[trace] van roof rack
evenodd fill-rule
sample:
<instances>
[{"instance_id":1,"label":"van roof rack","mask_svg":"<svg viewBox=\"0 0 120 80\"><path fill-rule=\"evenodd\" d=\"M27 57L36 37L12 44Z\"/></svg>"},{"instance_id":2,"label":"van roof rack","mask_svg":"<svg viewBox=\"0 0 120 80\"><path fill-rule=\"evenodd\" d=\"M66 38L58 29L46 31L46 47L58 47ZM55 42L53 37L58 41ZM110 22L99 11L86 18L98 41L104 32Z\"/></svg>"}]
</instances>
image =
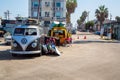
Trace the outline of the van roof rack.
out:
<instances>
[{"instance_id":1,"label":"van roof rack","mask_svg":"<svg viewBox=\"0 0 120 80\"><path fill-rule=\"evenodd\" d=\"M28 18L26 21L25 25L38 25L39 24L37 19Z\"/></svg>"}]
</instances>

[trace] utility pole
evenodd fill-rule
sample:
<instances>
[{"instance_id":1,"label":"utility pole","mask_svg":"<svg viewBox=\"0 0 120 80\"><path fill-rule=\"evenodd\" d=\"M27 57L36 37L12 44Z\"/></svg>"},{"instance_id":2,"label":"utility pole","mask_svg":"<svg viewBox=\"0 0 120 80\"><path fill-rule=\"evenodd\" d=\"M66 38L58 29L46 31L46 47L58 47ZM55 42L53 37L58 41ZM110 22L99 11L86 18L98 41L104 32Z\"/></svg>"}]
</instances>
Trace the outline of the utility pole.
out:
<instances>
[{"instance_id":1,"label":"utility pole","mask_svg":"<svg viewBox=\"0 0 120 80\"><path fill-rule=\"evenodd\" d=\"M10 16L10 12L11 11L7 10L8 18L9 21L10 17L9 19Z\"/></svg>"},{"instance_id":2,"label":"utility pole","mask_svg":"<svg viewBox=\"0 0 120 80\"><path fill-rule=\"evenodd\" d=\"M112 14L110 12L110 23L112 19Z\"/></svg>"},{"instance_id":3,"label":"utility pole","mask_svg":"<svg viewBox=\"0 0 120 80\"><path fill-rule=\"evenodd\" d=\"M38 0L38 16L37 14L38 18L38 23L40 20L40 0Z\"/></svg>"},{"instance_id":4,"label":"utility pole","mask_svg":"<svg viewBox=\"0 0 120 80\"><path fill-rule=\"evenodd\" d=\"M11 14L9 10L8 10L5 12L4 13L5 17L8 21L10 18L10 14Z\"/></svg>"},{"instance_id":5,"label":"utility pole","mask_svg":"<svg viewBox=\"0 0 120 80\"><path fill-rule=\"evenodd\" d=\"M20 17L20 14L17 14L17 17Z\"/></svg>"},{"instance_id":6,"label":"utility pole","mask_svg":"<svg viewBox=\"0 0 120 80\"><path fill-rule=\"evenodd\" d=\"M90 11L88 11L87 14L87 23L89 20L89 15Z\"/></svg>"},{"instance_id":7,"label":"utility pole","mask_svg":"<svg viewBox=\"0 0 120 80\"><path fill-rule=\"evenodd\" d=\"M7 12L4 12L5 19L7 20Z\"/></svg>"},{"instance_id":8,"label":"utility pole","mask_svg":"<svg viewBox=\"0 0 120 80\"><path fill-rule=\"evenodd\" d=\"M110 24L112 27L112 14L110 12Z\"/></svg>"}]
</instances>

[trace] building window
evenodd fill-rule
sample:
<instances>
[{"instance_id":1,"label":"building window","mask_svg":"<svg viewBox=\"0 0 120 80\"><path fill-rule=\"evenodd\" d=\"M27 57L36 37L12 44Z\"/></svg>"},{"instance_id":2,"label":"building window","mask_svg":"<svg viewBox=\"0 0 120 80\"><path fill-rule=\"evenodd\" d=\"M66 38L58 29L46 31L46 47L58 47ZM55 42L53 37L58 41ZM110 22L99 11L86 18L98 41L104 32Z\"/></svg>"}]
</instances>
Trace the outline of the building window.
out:
<instances>
[{"instance_id":1,"label":"building window","mask_svg":"<svg viewBox=\"0 0 120 80\"><path fill-rule=\"evenodd\" d=\"M55 13L53 13L54 18L55 17Z\"/></svg>"},{"instance_id":2,"label":"building window","mask_svg":"<svg viewBox=\"0 0 120 80\"><path fill-rule=\"evenodd\" d=\"M37 17L37 11L34 11L33 13L33 17Z\"/></svg>"},{"instance_id":3,"label":"building window","mask_svg":"<svg viewBox=\"0 0 120 80\"><path fill-rule=\"evenodd\" d=\"M45 2L45 6L48 7L50 6L50 2Z\"/></svg>"},{"instance_id":4,"label":"building window","mask_svg":"<svg viewBox=\"0 0 120 80\"><path fill-rule=\"evenodd\" d=\"M56 17L59 18L60 18L61 14L60 12L56 12Z\"/></svg>"},{"instance_id":5,"label":"building window","mask_svg":"<svg viewBox=\"0 0 120 80\"><path fill-rule=\"evenodd\" d=\"M45 27L49 27L50 23L50 21L44 21L44 25Z\"/></svg>"},{"instance_id":6,"label":"building window","mask_svg":"<svg viewBox=\"0 0 120 80\"><path fill-rule=\"evenodd\" d=\"M61 3L59 2L57 2L56 5L56 7L61 7Z\"/></svg>"},{"instance_id":7,"label":"building window","mask_svg":"<svg viewBox=\"0 0 120 80\"><path fill-rule=\"evenodd\" d=\"M38 7L38 5L39 5L37 1L36 1L34 2L33 3L33 7Z\"/></svg>"},{"instance_id":8,"label":"building window","mask_svg":"<svg viewBox=\"0 0 120 80\"><path fill-rule=\"evenodd\" d=\"M50 15L49 16L50 13L49 12L45 12L45 17L49 17Z\"/></svg>"}]
</instances>

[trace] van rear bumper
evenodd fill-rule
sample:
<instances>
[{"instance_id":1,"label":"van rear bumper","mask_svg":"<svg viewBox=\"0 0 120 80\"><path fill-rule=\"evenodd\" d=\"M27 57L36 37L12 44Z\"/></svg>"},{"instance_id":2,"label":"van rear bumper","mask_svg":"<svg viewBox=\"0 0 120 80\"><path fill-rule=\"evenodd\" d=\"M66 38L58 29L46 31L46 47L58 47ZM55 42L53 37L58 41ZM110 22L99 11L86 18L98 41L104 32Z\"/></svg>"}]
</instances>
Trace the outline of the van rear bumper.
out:
<instances>
[{"instance_id":1,"label":"van rear bumper","mask_svg":"<svg viewBox=\"0 0 120 80\"><path fill-rule=\"evenodd\" d=\"M12 51L11 49L10 53L17 54L36 54L41 53L41 50L37 51Z\"/></svg>"}]
</instances>

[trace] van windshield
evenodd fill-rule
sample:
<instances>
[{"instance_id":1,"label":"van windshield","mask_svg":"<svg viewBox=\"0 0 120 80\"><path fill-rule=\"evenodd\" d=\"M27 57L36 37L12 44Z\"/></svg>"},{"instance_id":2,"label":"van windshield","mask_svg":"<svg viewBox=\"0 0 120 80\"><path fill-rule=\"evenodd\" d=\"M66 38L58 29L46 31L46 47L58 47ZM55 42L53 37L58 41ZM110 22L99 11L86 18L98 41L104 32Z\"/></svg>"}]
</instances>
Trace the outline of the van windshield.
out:
<instances>
[{"instance_id":1,"label":"van windshield","mask_svg":"<svg viewBox=\"0 0 120 80\"><path fill-rule=\"evenodd\" d=\"M55 29L54 34L57 33L61 35L64 35L64 31L62 30L56 30Z\"/></svg>"},{"instance_id":2,"label":"van windshield","mask_svg":"<svg viewBox=\"0 0 120 80\"><path fill-rule=\"evenodd\" d=\"M31 36L37 35L37 31L36 28L16 28L14 32L14 35L22 36L26 36L33 35Z\"/></svg>"}]
</instances>

